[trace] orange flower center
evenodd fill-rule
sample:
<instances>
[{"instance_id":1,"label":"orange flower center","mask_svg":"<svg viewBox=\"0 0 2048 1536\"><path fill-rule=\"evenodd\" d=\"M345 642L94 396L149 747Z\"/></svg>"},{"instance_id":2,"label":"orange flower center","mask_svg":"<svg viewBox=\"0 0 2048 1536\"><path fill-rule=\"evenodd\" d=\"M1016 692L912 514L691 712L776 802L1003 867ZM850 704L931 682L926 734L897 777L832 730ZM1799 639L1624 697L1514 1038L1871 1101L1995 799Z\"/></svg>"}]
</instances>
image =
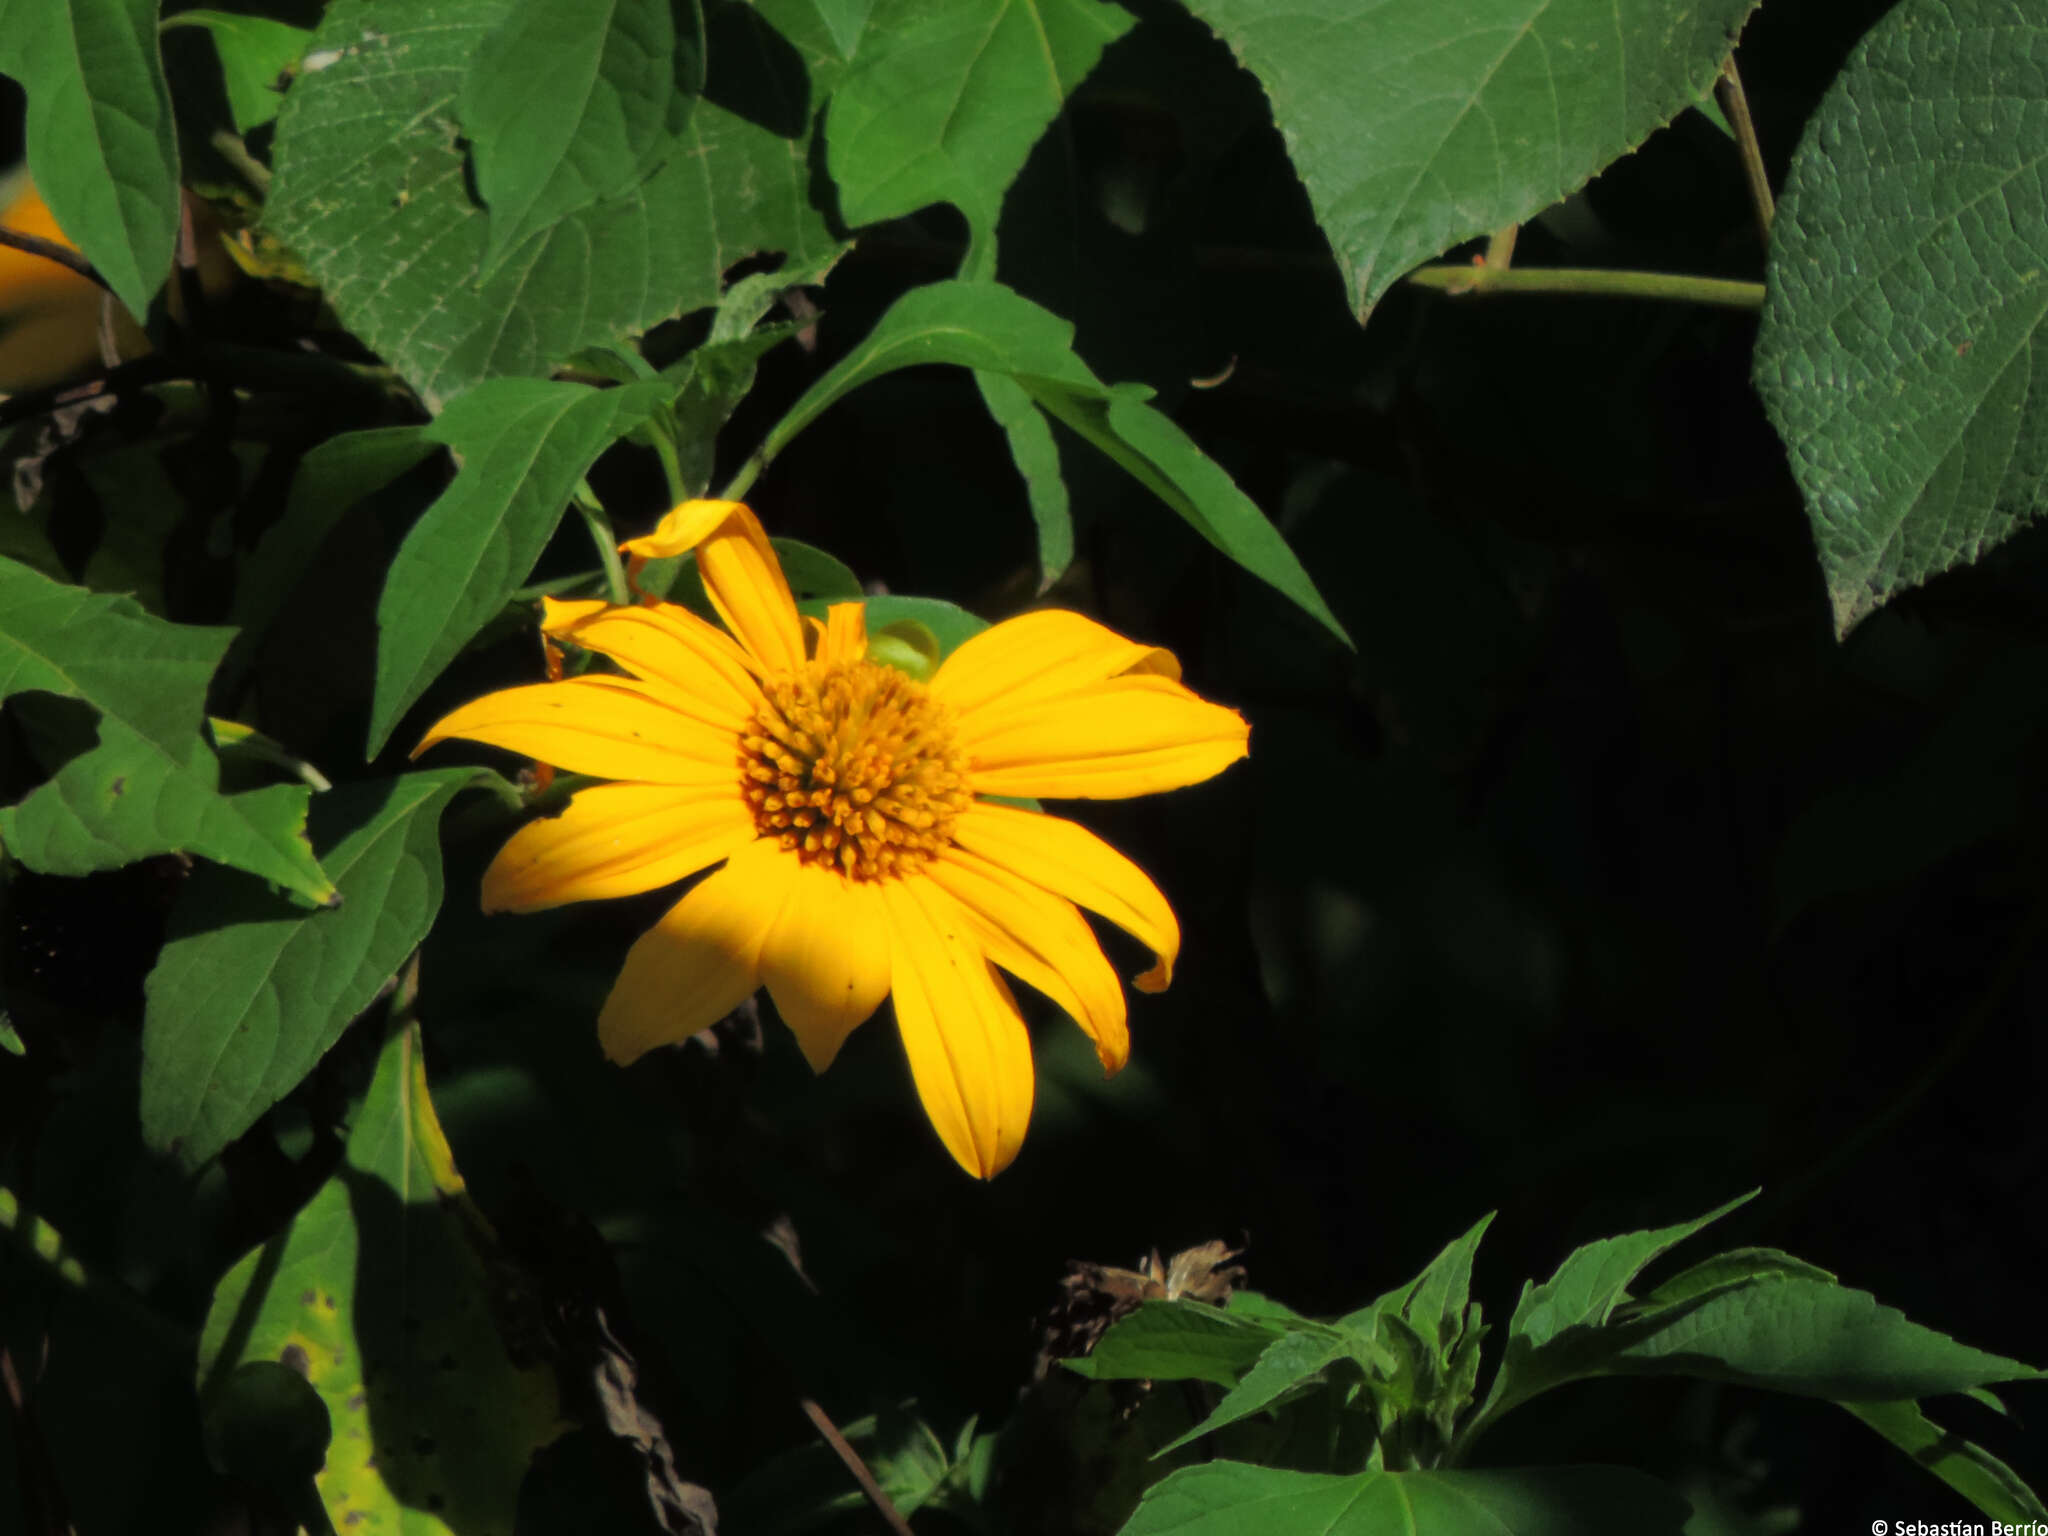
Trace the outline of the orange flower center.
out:
<instances>
[{"instance_id":1,"label":"orange flower center","mask_svg":"<svg viewBox=\"0 0 2048 1536\"><path fill-rule=\"evenodd\" d=\"M949 712L918 683L894 669L864 660L836 663L762 684L767 704L753 716L741 738L743 789L760 831L808 862L827 862L854 879L871 880L911 873L950 841L953 819L971 803L963 756L954 743Z\"/></svg>"}]
</instances>

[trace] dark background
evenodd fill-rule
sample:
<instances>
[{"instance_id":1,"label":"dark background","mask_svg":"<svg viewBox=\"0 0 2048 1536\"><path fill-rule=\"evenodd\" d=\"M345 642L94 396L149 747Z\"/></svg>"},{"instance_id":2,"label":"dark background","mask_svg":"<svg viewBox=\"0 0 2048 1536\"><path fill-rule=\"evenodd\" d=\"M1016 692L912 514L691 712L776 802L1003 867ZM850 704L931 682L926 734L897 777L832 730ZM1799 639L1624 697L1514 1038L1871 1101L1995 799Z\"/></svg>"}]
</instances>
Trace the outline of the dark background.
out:
<instances>
[{"instance_id":1,"label":"dark background","mask_svg":"<svg viewBox=\"0 0 2048 1536\"><path fill-rule=\"evenodd\" d=\"M1078 1030L1041 1019L1038 1109L1022 1157L987 1187L961 1176L925 1127L886 1017L815 1082L764 1003L765 1049L663 1052L622 1075L599 1061L591 1022L627 945L670 896L486 922L473 891L497 837L451 831L446 914L421 963L430 1065L459 1162L500 1226L577 1276L568 1230L604 1237L683 1468L724 1496L769 1454L807 1441L799 1389L844 1421L911 1396L940 1431L1011 1413L1064 1265L1243 1238L1251 1285L1311 1314L1344 1312L1405 1279L1488 1209L1475 1291L1495 1319L1580 1241L1691 1217L1750 1187L1764 1192L1689 1251L1759 1242L1791 1250L1933 1327L2019 1360L2046 1361L2042 1035L2043 541L2031 535L1889 607L1837 643L1797 491L1748 382L1753 316L1597 299L1452 300L1398 288L1358 327L1255 88L1198 25L1145 5L1031 162L1004 212L1001 277L1077 323L1079 350L1105 379L1141 379L1279 523L1358 645L1353 654L1222 559L1083 444L1063 439L1081 556L1050 597L1178 652L1191 685L1251 719L1252 758L1204 787L1138 802L1067 807L1150 869L1180 912L1187 940L1173 991L1132 1001L1133 1065L1106 1085ZM375 1042L358 1039L194 1191L132 1156L132 1031L169 875L149 869L83 883L13 879L1 975L25 1021L73 1020L59 1071L0 1060L0 1120L16 1169L88 1254L152 1277L165 1306L202 1307L213 1273L320 1174L323 1124ZM891 591L944 596L995 619L1035 601L1032 531L1022 485L965 374L921 369L866 386L804 434L752 493L770 531L818 542ZM1690 1383L1577 1385L1505 1420L1479 1459L1621 1461L1669 1476L1701 1504L1701 1531L1862 1530L1874 1519L1971 1519L1969 1508L1833 1407ZM1732 144L1692 113L1523 233L1516 260L1758 276L1763 263ZM340 776L355 759L379 545L331 561L258 672L264 719L290 718L314 679L347 706L302 720L290 742ZM725 438L731 464L904 287L948 274L964 231L942 210L869 237L827 288L815 350L783 347ZM1739 58L1775 181L1840 60L1883 6L1776 3L1752 21ZM2015 1388L2008 1420L1956 1398L1935 1411L2039 1483L2048 1477L2041 1389ZM529 636L459 664L417 718L537 666ZM599 480L625 526L659 510L650 467L622 453ZM176 1470L198 1453L169 1387L147 1459ZM751 1235L779 1217L796 1231L815 1298ZM381 499L386 539L433 489L423 483ZM574 528L551 559L588 563Z\"/></svg>"}]
</instances>

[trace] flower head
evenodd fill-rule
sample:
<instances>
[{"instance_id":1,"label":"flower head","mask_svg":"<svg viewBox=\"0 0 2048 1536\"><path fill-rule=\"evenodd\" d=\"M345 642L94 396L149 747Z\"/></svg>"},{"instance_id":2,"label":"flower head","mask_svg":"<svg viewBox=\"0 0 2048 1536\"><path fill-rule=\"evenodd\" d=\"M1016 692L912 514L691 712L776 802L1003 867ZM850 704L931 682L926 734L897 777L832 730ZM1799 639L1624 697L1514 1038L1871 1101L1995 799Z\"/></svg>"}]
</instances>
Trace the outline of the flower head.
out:
<instances>
[{"instance_id":1,"label":"flower head","mask_svg":"<svg viewBox=\"0 0 2048 1536\"><path fill-rule=\"evenodd\" d=\"M603 1049L619 1063L707 1027L764 983L815 1071L828 1067L848 1035L890 995L916 1086L941 1141L969 1172L992 1177L1016 1155L1032 1108L1033 1072L1026 1029L1000 969L1044 993L1082 1026L1111 1073L1128 1057L1124 993L1078 907L1096 912L1149 946L1156 961L1135 983L1148 992L1167 986L1180 941L1175 915L1144 871L1079 825L985 797L1128 797L1202 781L1247 753L1246 722L1181 685L1176 659L1068 611L1037 611L992 627L961 645L925 683L870 659L861 604L833 605L822 622L801 617L761 524L740 503L700 501L679 505L652 534L621 547L641 559L694 550L722 630L679 606L548 601L545 634L611 658L627 676L592 675L495 692L451 712L416 749L459 736L612 781L576 791L563 812L516 832L483 877L485 910L523 911L656 889L719 864L634 945L598 1020Z\"/></svg>"}]
</instances>

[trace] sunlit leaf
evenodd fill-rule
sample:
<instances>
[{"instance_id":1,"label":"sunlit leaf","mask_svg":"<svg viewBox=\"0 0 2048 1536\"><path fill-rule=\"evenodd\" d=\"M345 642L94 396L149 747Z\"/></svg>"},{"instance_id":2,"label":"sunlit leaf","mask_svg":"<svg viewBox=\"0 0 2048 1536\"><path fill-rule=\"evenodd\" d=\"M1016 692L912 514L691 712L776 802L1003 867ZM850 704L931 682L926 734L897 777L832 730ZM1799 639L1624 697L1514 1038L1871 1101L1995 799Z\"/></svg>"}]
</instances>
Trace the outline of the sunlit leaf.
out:
<instances>
[{"instance_id":1,"label":"sunlit leaf","mask_svg":"<svg viewBox=\"0 0 2048 1536\"><path fill-rule=\"evenodd\" d=\"M920 286L897 301L860 343L808 389L765 439L760 456L771 458L826 407L852 389L894 370L926 363L948 363L1014 379L1040 407L1108 454L1228 557L1287 596L1340 637L1343 631L1283 538L1254 503L1171 420L1145 402L1150 392L1137 385L1104 386L1072 350L1072 325L997 283L953 281Z\"/></svg>"},{"instance_id":2,"label":"sunlit leaf","mask_svg":"<svg viewBox=\"0 0 2048 1536\"><path fill-rule=\"evenodd\" d=\"M274 186L266 208L266 229L305 258L340 317L434 406L479 380L501 374L536 374L577 351L715 301L727 266L762 249L805 258L837 244L810 200L806 156L811 124L807 57L767 29L776 17L734 4L734 26L754 31L754 46L735 53L727 107L699 101L667 166L619 196L574 212L517 250L500 271L478 284L491 218L468 194L457 102L471 59L508 10L509 0L423 0L368 27L350 6L330 7L278 119ZM708 17L711 52L718 53L722 10Z\"/></svg>"},{"instance_id":3,"label":"sunlit leaf","mask_svg":"<svg viewBox=\"0 0 2048 1536\"><path fill-rule=\"evenodd\" d=\"M514 0L477 49L462 83L457 108L475 167L477 189L491 216L481 274L488 279L523 240L575 211L625 193L674 154L704 71L700 16L667 0L608 0L565 6L554 0Z\"/></svg>"},{"instance_id":4,"label":"sunlit leaf","mask_svg":"<svg viewBox=\"0 0 2048 1536\"><path fill-rule=\"evenodd\" d=\"M298 912L236 876L199 872L182 889L160 957L146 984L140 1114L144 1142L191 1168L203 1164L243 1132L307 1074L424 938L442 900L438 815L455 793L478 777L476 770L454 768L346 786L315 799L308 832L343 900L335 911Z\"/></svg>"},{"instance_id":5,"label":"sunlit leaf","mask_svg":"<svg viewBox=\"0 0 2048 1536\"><path fill-rule=\"evenodd\" d=\"M27 155L30 172L58 224L106 279L121 302L140 318L170 269L180 216L179 158L157 33L158 0L0 0L0 71L23 86L28 96Z\"/></svg>"},{"instance_id":6,"label":"sunlit leaf","mask_svg":"<svg viewBox=\"0 0 2048 1536\"><path fill-rule=\"evenodd\" d=\"M64 720L67 745L79 749L43 784L0 814L0 842L27 867L55 874L84 874L164 853L185 852L244 869L316 903L331 901L335 887L321 871L304 837L307 788L281 785L229 794L219 792L219 762L202 732L207 688L232 632L154 619L126 598L102 596L62 584L8 559L0 559L0 700L22 693L46 695L91 707L94 722Z\"/></svg>"},{"instance_id":7,"label":"sunlit leaf","mask_svg":"<svg viewBox=\"0 0 2048 1536\"><path fill-rule=\"evenodd\" d=\"M2048 1378L2048 1373L1971 1347L1913 1321L1864 1292L1807 1277L1769 1276L1680 1304L1631 1326L1641 1334L1624 1341L1604 1370L1632 1374L1678 1374L1848 1401L1877 1401L1924 1397L2002 1381Z\"/></svg>"},{"instance_id":8,"label":"sunlit leaf","mask_svg":"<svg viewBox=\"0 0 2048 1536\"><path fill-rule=\"evenodd\" d=\"M405 711L526 579L582 476L601 452L673 395L674 384L658 378L610 390L536 379L489 380L457 398L423 434L453 450L461 467L453 483L418 520L393 559L378 607L379 644L369 738L369 754L378 752Z\"/></svg>"},{"instance_id":9,"label":"sunlit leaf","mask_svg":"<svg viewBox=\"0 0 2048 1536\"><path fill-rule=\"evenodd\" d=\"M1663 0L1391 0L1310 0L1278 7L1263 0L1188 0L1189 8L1216 31L1265 88L1280 132L1339 265L1354 312L1362 319L1404 272L1466 239L1530 217L1566 195L1694 103L1712 79L1755 0L1707 0L1682 8Z\"/></svg>"},{"instance_id":10,"label":"sunlit leaf","mask_svg":"<svg viewBox=\"0 0 2048 1536\"><path fill-rule=\"evenodd\" d=\"M1801 486L1839 633L1900 592L1980 556L2048 508L2048 273L2048 17L2022 0L1905 0L1867 34L1814 114L1792 163L1773 230L1767 299L1756 351L1755 380Z\"/></svg>"},{"instance_id":11,"label":"sunlit leaf","mask_svg":"<svg viewBox=\"0 0 2048 1536\"><path fill-rule=\"evenodd\" d=\"M202 27L210 34L219 61L224 87L237 132L245 134L274 119L282 103L284 77L307 49L312 31L267 17L212 10L189 10L164 19L164 28Z\"/></svg>"},{"instance_id":12,"label":"sunlit leaf","mask_svg":"<svg viewBox=\"0 0 2048 1536\"><path fill-rule=\"evenodd\" d=\"M280 1361L305 1376L330 1412L333 1439L315 1485L335 1530L390 1530L420 1536L510 1532L521 1477L531 1454L561 1427L552 1371L513 1360L492 1308L501 1291L491 1229L467 1198L429 1095L415 1026L393 1033L352 1129L341 1169L279 1235L238 1262L216 1288L201 1339L198 1371L202 1404L212 1404L244 1361Z\"/></svg>"},{"instance_id":13,"label":"sunlit leaf","mask_svg":"<svg viewBox=\"0 0 2048 1536\"><path fill-rule=\"evenodd\" d=\"M1227 1312L1207 1304L1188 1301L1149 1301L1111 1326L1088 1356L1062 1362L1076 1373L1098 1380L1122 1379L1199 1380L1233 1388L1245 1372L1251 1369L1281 1331L1257 1319Z\"/></svg>"},{"instance_id":14,"label":"sunlit leaf","mask_svg":"<svg viewBox=\"0 0 2048 1536\"><path fill-rule=\"evenodd\" d=\"M1134 24L1128 11L1098 0L876 0L849 71L833 94L826 125L829 162L847 222L857 226L906 215L933 203L952 202L967 219L971 243L962 276L994 275L993 233L1004 196L1035 143L1107 46Z\"/></svg>"}]
</instances>

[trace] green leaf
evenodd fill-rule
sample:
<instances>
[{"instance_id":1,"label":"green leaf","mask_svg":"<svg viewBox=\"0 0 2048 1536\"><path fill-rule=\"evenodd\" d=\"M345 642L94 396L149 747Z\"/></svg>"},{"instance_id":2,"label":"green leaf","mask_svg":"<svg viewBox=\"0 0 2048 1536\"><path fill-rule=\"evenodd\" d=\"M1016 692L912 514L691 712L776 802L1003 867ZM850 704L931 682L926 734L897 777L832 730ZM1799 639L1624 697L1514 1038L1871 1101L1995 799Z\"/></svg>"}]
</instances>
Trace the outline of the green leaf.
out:
<instances>
[{"instance_id":1,"label":"green leaf","mask_svg":"<svg viewBox=\"0 0 2048 1536\"><path fill-rule=\"evenodd\" d=\"M936 661L942 661L968 639L988 628L987 621L946 600L923 597L883 595L861 598L866 617L866 625L871 635L883 633L905 624L920 625L936 639L938 646ZM800 610L822 617L829 603L820 601L799 603Z\"/></svg>"},{"instance_id":2,"label":"green leaf","mask_svg":"<svg viewBox=\"0 0 2048 1536\"><path fill-rule=\"evenodd\" d=\"M1690 1511L1686 1502L1659 1481L1631 1469L1592 1466L1489 1471L1371 1471L1347 1477L1219 1461L1181 1468L1148 1490L1120 1536L1681 1536Z\"/></svg>"},{"instance_id":3,"label":"green leaf","mask_svg":"<svg viewBox=\"0 0 2048 1536\"><path fill-rule=\"evenodd\" d=\"M308 791L304 786L275 786L229 795L219 793L219 762L202 732L207 686L231 637L228 630L171 624L148 615L127 598L98 595L54 581L10 560L0 559L0 700L29 692L80 702L98 712L96 745L81 724L72 734L80 751L15 806L0 810L0 842L28 868L56 874L85 874L163 853L186 852L244 869L316 903L330 902L335 892L303 837Z\"/></svg>"},{"instance_id":4,"label":"green leaf","mask_svg":"<svg viewBox=\"0 0 2048 1536\"><path fill-rule=\"evenodd\" d=\"M379 639L368 748L374 757L404 714L441 671L501 608L532 569L578 483L603 449L648 418L675 391L672 382L656 379L608 390L532 378L489 380L457 398L423 434L453 450L461 466L455 479L411 529L391 565L378 606Z\"/></svg>"},{"instance_id":5,"label":"green leaf","mask_svg":"<svg viewBox=\"0 0 2048 1536\"><path fill-rule=\"evenodd\" d=\"M799 0L779 0L759 11L733 3L707 14L710 52L719 51L721 16L744 28L721 75L726 106L697 102L676 153L662 169L618 197L575 211L518 250L499 272L477 286L491 217L468 197L456 102L473 56L508 11L509 0L424 0L383 14L374 30L350 6L330 7L278 119L274 181L264 228L305 258L339 316L434 406L483 378L542 373L561 358L717 300L724 268L760 250L779 250L798 261L837 245L809 197L810 90L830 60L763 44L757 34L789 13L809 14ZM793 70L755 69L753 60L787 54Z\"/></svg>"},{"instance_id":6,"label":"green leaf","mask_svg":"<svg viewBox=\"0 0 2048 1536\"><path fill-rule=\"evenodd\" d=\"M1091 1379L1204 1380L1229 1388L1253 1367L1280 1330L1257 1320L1226 1312L1205 1303L1182 1301L1148 1301L1110 1327L1088 1356L1063 1361L1068 1368Z\"/></svg>"},{"instance_id":7,"label":"green leaf","mask_svg":"<svg viewBox=\"0 0 2048 1536\"><path fill-rule=\"evenodd\" d=\"M1878 1403L1842 1403L1842 1407L1963 1496L1990 1519L2016 1525L2029 1521L2048 1524L2048 1507L2017 1473L1979 1446L1929 1421L1913 1401Z\"/></svg>"},{"instance_id":8,"label":"green leaf","mask_svg":"<svg viewBox=\"0 0 2048 1536\"><path fill-rule=\"evenodd\" d=\"M1804 495L1839 634L1900 592L1977 558L2048 508L2048 326L2048 17L2023 0L1904 0L1865 36L1813 115L1791 166L1773 228L1766 303L1756 350L1755 380Z\"/></svg>"},{"instance_id":9,"label":"green leaf","mask_svg":"<svg viewBox=\"0 0 2048 1536\"><path fill-rule=\"evenodd\" d=\"M202 1406L218 1404L235 1369L246 1361L279 1360L304 1375L329 1411L334 1437L316 1485L335 1530L393 1530L416 1536L511 1530L520 1481L532 1451L560 1428L552 1371L515 1364L493 1318L506 1279L489 1226L468 1199L429 1097L416 1027L405 1027L388 1040L347 1143L343 1165L281 1234L237 1263L216 1288L200 1341L199 1376Z\"/></svg>"},{"instance_id":10,"label":"green leaf","mask_svg":"<svg viewBox=\"0 0 2048 1536\"><path fill-rule=\"evenodd\" d=\"M902 367L945 362L1014 379L1039 406L1107 453L1234 562L1286 595L1342 639L1345 634L1285 541L1254 503L1169 419L1148 404L1142 385L1104 386L1072 350L1073 326L998 283L950 281L915 288L892 305L862 342L807 390L765 439L757 457L765 464L832 402L861 384Z\"/></svg>"},{"instance_id":11,"label":"green leaf","mask_svg":"<svg viewBox=\"0 0 2048 1536\"><path fill-rule=\"evenodd\" d=\"M221 67L223 82L237 132L245 135L276 117L283 100L281 81L307 50L312 31L266 17L209 10L189 10L164 19L163 28L201 26L210 34Z\"/></svg>"},{"instance_id":12,"label":"green leaf","mask_svg":"<svg viewBox=\"0 0 2048 1536\"><path fill-rule=\"evenodd\" d=\"M56 221L136 317L145 317L152 297L170 270L180 218L179 162L171 104L157 39L157 0L0 0L0 73L14 78L27 93L27 159L31 175Z\"/></svg>"},{"instance_id":13,"label":"green leaf","mask_svg":"<svg viewBox=\"0 0 2048 1536\"><path fill-rule=\"evenodd\" d=\"M309 818L309 833L343 899L338 910L310 914L292 910L236 876L198 871L180 893L159 960L146 982L140 1122L145 1143L193 1170L244 1132L306 1075L424 938L441 903L438 815L457 791L477 780L478 770L455 768L351 785L318 797Z\"/></svg>"},{"instance_id":14,"label":"green leaf","mask_svg":"<svg viewBox=\"0 0 2048 1536\"><path fill-rule=\"evenodd\" d=\"M1640 1304L1646 1307L1670 1306L1730 1285L1747 1281L1790 1276L1834 1284L1836 1276L1784 1252L1772 1248L1752 1247L1726 1251L1703 1261L1656 1287Z\"/></svg>"},{"instance_id":15,"label":"green leaf","mask_svg":"<svg viewBox=\"0 0 2048 1536\"><path fill-rule=\"evenodd\" d=\"M1013 458L1025 483L1037 535L1040 572L1038 591L1042 595L1062 576L1074 557L1074 537L1069 498L1060 463L1058 448L1047 419L1014 378L977 370L975 379L993 418L1006 434Z\"/></svg>"},{"instance_id":16,"label":"green leaf","mask_svg":"<svg viewBox=\"0 0 2048 1536\"><path fill-rule=\"evenodd\" d=\"M1924 1397L2007 1380L2048 1379L2048 1373L1965 1345L1912 1321L1864 1292L1801 1276L1772 1276L1712 1293L1634 1322L1601 1374L1683 1375L1847 1401L1876 1401Z\"/></svg>"},{"instance_id":17,"label":"green leaf","mask_svg":"<svg viewBox=\"0 0 2048 1536\"><path fill-rule=\"evenodd\" d=\"M1461 0L1386 0L1362 7L1347 0L1307 0L1278 7L1265 0L1188 0L1189 8L1217 32L1264 87L1287 149L1339 265L1354 312L1362 321L1385 291L1414 266L1469 238L1528 218L1556 202L1687 108L1708 87L1754 0L1709 0L1679 8L1664 0Z\"/></svg>"},{"instance_id":18,"label":"green leaf","mask_svg":"<svg viewBox=\"0 0 2048 1536\"><path fill-rule=\"evenodd\" d=\"M1400 1308L1400 1314L1434 1350L1447 1354L1458 1341L1469 1296L1471 1271L1477 1247L1496 1213L1489 1212L1464 1234L1448 1245L1415 1280Z\"/></svg>"},{"instance_id":19,"label":"green leaf","mask_svg":"<svg viewBox=\"0 0 2048 1536\"><path fill-rule=\"evenodd\" d=\"M1695 1220L1660 1229L1630 1233L1589 1243L1571 1253L1549 1281L1525 1288L1508 1326L1511 1357L1519 1345L1524 1349L1540 1348L1574 1327L1603 1325L1626 1294L1626 1288L1645 1265L1671 1247L1754 1197L1754 1190Z\"/></svg>"},{"instance_id":20,"label":"green leaf","mask_svg":"<svg viewBox=\"0 0 2048 1536\"><path fill-rule=\"evenodd\" d=\"M481 276L486 281L525 239L576 211L627 192L672 156L703 78L701 20L692 4L680 18L670 0L608 0L564 6L557 0L512 0L500 21L481 41L461 85L456 108L473 158L477 188L490 216Z\"/></svg>"},{"instance_id":21,"label":"green leaf","mask_svg":"<svg viewBox=\"0 0 2048 1536\"><path fill-rule=\"evenodd\" d=\"M275 524L265 531L240 573L230 619L240 628L223 669L232 677L240 671L312 566L323 545L349 511L424 460L438 445L417 427L404 426L343 433L319 443L304 456L294 474L285 509Z\"/></svg>"},{"instance_id":22,"label":"green leaf","mask_svg":"<svg viewBox=\"0 0 2048 1536\"><path fill-rule=\"evenodd\" d=\"M858 226L906 215L937 202L953 203L965 216L971 235L962 275L993 276L994 232L1004 196L1037 141L1107 46L1135 23L1122 7L1095 0L876 0L851 67L831 98L826 130L829 165L848 224Z\"/></svg>"},{"instance_id":23,"label":"green leaf","mask_svg":"<svg viewBox=\"0 0 2048 1536\"><path fill-rule=\"evenodd\" d=\"M1202 1436L1265 1409L1300 1384L1317 1378L1324 1369L1351 1354L1349 1342L1331 1330L1292 1332L1272 1341L1249 1370L1230 1390L1203 1421L1158 1449L1153 1456L1164 1456Z\"/></svg>"}]
</instances>

